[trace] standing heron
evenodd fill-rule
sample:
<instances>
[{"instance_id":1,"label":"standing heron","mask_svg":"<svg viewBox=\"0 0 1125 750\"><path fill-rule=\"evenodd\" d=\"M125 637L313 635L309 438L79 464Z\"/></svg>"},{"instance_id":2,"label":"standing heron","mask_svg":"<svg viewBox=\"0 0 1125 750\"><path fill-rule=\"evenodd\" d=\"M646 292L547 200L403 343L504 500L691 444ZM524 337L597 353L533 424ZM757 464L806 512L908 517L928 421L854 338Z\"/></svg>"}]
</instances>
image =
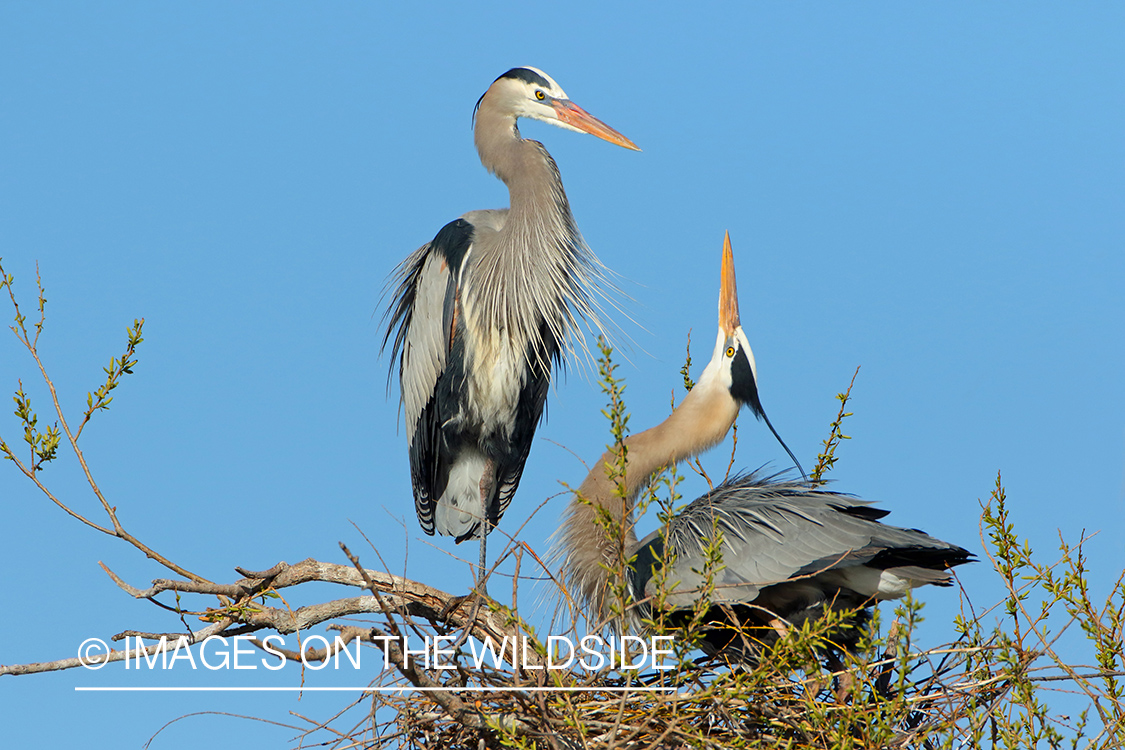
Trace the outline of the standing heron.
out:
<instances>
[{"instance_id":1,"label":"standing heron","mask_svg":"<svg viewBox=\"0 0 1125 750\"><path fill-rule=\"evenodd\" d=\"M634 143L572 103L556 82L538 68L512 68L495 80L476 104L474 138L482 164L509 187L510 209L472 211L443 227L432 241L418 249L399 266L384 348L393 335L392 358L401 356L399 369L416 511L424 532L455 536L457 542L480 537L479 592L485 593L486 536L499 521L515 493L543 410L552 372L581 337L580 318L600 328L595 311L604 268L583 241L573 217L555 161L540 142L521 138L516 121L523 116L594 136L636 151Z\"/></svg>"},{"instance_id":2,"label":"standing heron","mask_svg":"<svg viewBox=\"0 0 1125 750\"><path fill-rule=\"evenodd\" d=\"M877 520L888 514L857 498L755 473L733 478L692 502L659 530L638 541L634 531L634 499L658 470L710 448L725 437L743 404L760 413L754 358L739 322L733 262L728 235L724 244L718 336L713 356L693 389L665 422L626 439L626 463L623 492L607 468L617 462L617 454L608 450L584 481L565 513L554 551L569 590L580 599L592 621L606 623L612 620L611 571L625 571L626 616L634 630L638 630L663 577L665 592L662 602L674 624L685 609L688 618L707 581L708 551L717 530L722 535L721 564L713 568L710 621L720 625L705 632L703 647L710 654L724 652L739 659L753 660L755 650L736 640L748 624L767 642L776 636L777 617L794 625L831 607L861 608L877 600L901 597L911 588L926 584L951 585L948 568L970 561L970 552L917 531L885 525ZM613 519L607 530L604 518Z\"/></svg>"}]
</instances>

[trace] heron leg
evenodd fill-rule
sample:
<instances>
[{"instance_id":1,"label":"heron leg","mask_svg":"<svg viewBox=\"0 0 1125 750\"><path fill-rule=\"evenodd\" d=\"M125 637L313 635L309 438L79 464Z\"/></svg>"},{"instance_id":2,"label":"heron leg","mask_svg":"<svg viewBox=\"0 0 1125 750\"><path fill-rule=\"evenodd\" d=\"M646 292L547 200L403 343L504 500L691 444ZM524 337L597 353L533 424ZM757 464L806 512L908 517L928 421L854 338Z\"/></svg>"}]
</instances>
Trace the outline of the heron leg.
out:
<instances>
[{"instance_id":1,"label":"heron leg","mask_svg":"<svg viewBox=\"0 0 1125 750\"><path fill-rule=\"evenodd\" d=\"M486 553L486 540L490 530L488 514L488 499L495 481L494 472L495 463L494 459L488 459L485 465L480 482L480 506L481 510L480 519L480 553L478 571L477 590L483 596L487 596L486 581L487 560Z\"/></svg>"},{"instance_id":2,"label":"heron leg","mask_svg":"<svg viewBox=\"0 0 1125 750\"><path fill-rule=\"evenodd\" d=\"M487 591L485 579L486 565L486 541L487 537L486 533L482 533L480 540L480 550L477 581L477 589L481 595L487 596Z\"/></svg>"}]
</instances>

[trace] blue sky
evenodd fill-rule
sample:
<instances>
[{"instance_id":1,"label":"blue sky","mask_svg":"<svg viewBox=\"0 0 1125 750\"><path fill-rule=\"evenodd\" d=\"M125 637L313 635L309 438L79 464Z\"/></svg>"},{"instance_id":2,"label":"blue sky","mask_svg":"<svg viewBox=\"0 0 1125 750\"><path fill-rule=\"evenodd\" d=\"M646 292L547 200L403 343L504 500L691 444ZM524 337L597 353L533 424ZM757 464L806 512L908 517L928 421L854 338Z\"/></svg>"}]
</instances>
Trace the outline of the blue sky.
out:
<instances>
[{"instance_id":1,"label":"blue sky","mask_svg":"<svg viewBox=\"0 0 1125 750\"><path fill-rule=\"evenodd\" d=\"M764 406L785 440L809 468L855 367L861 365L835 485L893 511L889 519L979 551L978 507L1001 470L1017 528L1050 560L1059 538L1101 531L1088 545L1095 594L1104 595L1125 564L1125 254L1125 68L1122 6L1028 3L683 5L374 4L0 4L0 255L29 307L37 261L50 301L40 350L73 419L136 316L147 319L137 370L84 435L85 456L128 530L210 579L307 557L344 563L336 542L365 550L354 521L401 573L449 590L464 590L475 550L424 537L412 515L405 441L379 352L382 284L397 262L464 211L507 205L507 189L479 166L469 130L473 104L495 76L518 64L547 70L577 103L636 141L642 154L536 123L522 127L557 158L579 227L627 294L627 395L635 430L665 417L691 329L697 372L711 352L722 232L733 236L743 323L756 352ZM0 466L7 520L0 587L0 664L68 657L86 637L175 628L165 613L125 595L97 567L100 560L136 586L166 573L127 546L72 522L8 466ZM333 701L257 695L101 695L74 693L75 685L129 684L138 677L111 669L0 679L11 744L139 745L167 721L196 710L262 715L327 712ZM595 378L575 368L558 382L505 528L513 532L539 504L582 476L607 440ZM284 741L292 732L222 717L193 717L164 730L154 747L197 746L201 736ZM0 386L10 394L21 376L46 422L46 392L13 337L0 337ZM785 467L785 455L764 428L743 416L739 465ZM957 592L927 589L926 641L951 639ZM76 509L99 513L72 463L58 463L44 477ZM566 500L558 495L524 528L521 538L542 551ZM960 576L975 605L990 606L1001 592L985 563ZM4 412L0 434L18 442L17 422ZM307 596L347 596L326 587Z\"/></svg>"}]
</instances>

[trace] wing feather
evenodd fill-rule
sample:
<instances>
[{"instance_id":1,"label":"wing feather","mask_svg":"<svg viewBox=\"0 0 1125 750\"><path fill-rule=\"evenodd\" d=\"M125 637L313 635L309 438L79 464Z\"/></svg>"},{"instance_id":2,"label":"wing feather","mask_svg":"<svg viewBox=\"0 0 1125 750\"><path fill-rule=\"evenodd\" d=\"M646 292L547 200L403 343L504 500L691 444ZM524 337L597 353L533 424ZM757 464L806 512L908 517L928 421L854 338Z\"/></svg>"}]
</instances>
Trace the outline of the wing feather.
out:
<instances>
[{"instance_id":1,"label":"wing feather","mask_svg":"<svg viewBox=\"0 0 1125 750\"><path fill-rule=\"evenodd\" d=\"M723 534L722 565L713 575L715 602L753 602L763 588L796 577L816 575L826 570L872 563L882 568L889 551L895 553L895 561L917 559L922 564L940 564L942 560L966 559L967 552L919 531L886 525L875 519L884 513L868 507L868 502L851 496L750 474L732 479L690 504L668 525L667 538L676 555L668 580L669 589L675 582L680 593L673 593L666 599L670 607L690 606L698 596L698 591L705 583L706 550L717 529ZM651 570L637 570L637 588L643 591L651 576ZM640 549L659 544L659 530L640 542ZM650 552L643 557L650 561L654 555Z\"/></svg>"},{"instance_id":2,"label":"wing feather","mask_svg":"<svg viewBox=\"0 0 1125 750\"><path fill-rule=\"evenodd\" d=\"M394 335L392 357L398 357L401 392L410 456L412 482L419 521L426 534L434 533L434 506L448 480L450 451L443 441L442 427L449 418L450 403L441 397L441 381L449 379L449 372L459 351L454 345L459 312L459 290L465 263L471 252L474 226L460 218L445 226L432 241L409 256L396 272L399 284L388 312L390 321L383 345Z\"/></svg>"}]
</instances>

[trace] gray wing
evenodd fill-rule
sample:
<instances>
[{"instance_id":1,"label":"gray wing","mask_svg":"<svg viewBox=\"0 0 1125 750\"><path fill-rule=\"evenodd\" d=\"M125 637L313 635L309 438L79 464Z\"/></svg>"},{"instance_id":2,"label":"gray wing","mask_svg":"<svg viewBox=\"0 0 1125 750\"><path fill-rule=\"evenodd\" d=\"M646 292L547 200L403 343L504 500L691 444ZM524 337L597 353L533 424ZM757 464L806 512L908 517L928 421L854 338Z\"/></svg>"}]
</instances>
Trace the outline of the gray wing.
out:
<instances>
[{"instance_id":1,"label":"gray wing","mask_svg":"<svg viewBox=\"0 0 1125 750\"><path fill-rule=\"evenodd\" d=\"M401 391L400 399L405 408L408 441L412 441L422 409L433 393L440 375L445 368L449 347L452 306L448 303L457 294L454 278L443 255L434 251L434 242L421 247L405 259L396 270L394 278L398 283L388 314L390 321L383 343L384 349L394 334L391 352L392 361L398 360Z\"/></svg>"},{"instance_id":2,"label":"gray wing","mask_svg":"<svg viewBox=\"0 0 1125 750\"><path fill-rule=\"evenodd\" d=\"M454 315L457 284L445 257L441 253L430 251L422 261L417 275L412 316L404 340L401 354L400 371L401 396L404 407L408 442L413 442L419 419L423 409L434 393L439 377L446 367Z\"/></svg>"},{"instance_id":3,"label":"gray wing","mask_svg":"<svg viewBox=\"0 0 1125 750\"><path fill-rule=\"evenodd\" d=\"M442 442L441 425L449 415L441 414L435 399L440 382L450 368L452 343L457 333L458 319L458 293L467 260L471 252L474 233L472 224L459 219L445 226L432 241L411 254L399 267L395 277L398 283L388 314L390 321L384 341L384 348L393 334L392 357L399 357L399 375L410 456L412 482L419 521L425 531L432 535L434 506L448 479L448 447Z\"/></svg>"},{"instance_id":4,"label":"gray wing","mask_svg":"<svg viewBox=\"0 0 1125 750\"><path fill-rule=\"evenodd\" d=\"M950 564L968 561L968 552L918 531L881 524L878 519L888 514L857 498L751 474L732 479L690 504L668 526L667 541L676 554L667 578L667 590L679 590L665 599L672 608L691 606L698 597L698 591L705 583L706 549L717 528L723 535L721 568L715 572L713 602L752 602L764 587L827 570L870 564L877 569L907 564L943 570ZM660 560L663 546L659 529L639 543L635 587L652 595L652 565Z\"/></svg>"},{"instance_id":5,"label":"gray wing","mask_svg":"<svg viewBox=\"0 0 1125 750\"><path fill-rule=\"evenodd\" d=\"M389 322L383 348L395 336L391 351L392 361L399 360L401 399L405 409L408 441L412 442L420 415L435 391L439 378L446 369L455 332L458 296L474 243L481 234L495 233L503 227L508 210L473 211L446 225L433 240L412 253L397 268L390 281L397 286L385 317Z\"/></svg>"}]
</instances>

